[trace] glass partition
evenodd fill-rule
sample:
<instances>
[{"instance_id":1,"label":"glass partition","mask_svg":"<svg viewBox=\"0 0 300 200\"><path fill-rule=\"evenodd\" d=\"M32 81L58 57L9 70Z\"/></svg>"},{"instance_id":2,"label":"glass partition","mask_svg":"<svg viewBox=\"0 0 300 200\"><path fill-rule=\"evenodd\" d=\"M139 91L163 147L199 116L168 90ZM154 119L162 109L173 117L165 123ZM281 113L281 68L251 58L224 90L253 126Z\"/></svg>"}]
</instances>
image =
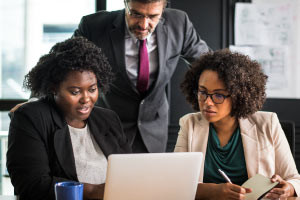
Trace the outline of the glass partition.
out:
<instances>
[{"instance_id":1,"label":"glass partition","mask_svg":"<svg viewBox=\"0 0 300 200\"><path fill-rule=\"evenodd\" d=\"M124 0L107 0L106 3L106 7L107 9L105 10L110 11L119 10L124 8Z\"/></svg>"},{"instance_id":2,"label":"glass partition","mask_svg":"<svg viewBox=\"0 0 300 200\"><path fill-rule=\"evenodd\" d=\"M51 47L57 42L70 38L80 21L81 17L95 12L95 0L0 0L0 7L0 39L0 99L28 99L30 94L22 88L24 76L37 62L40 56L48 52ZM7 147L7 134L10 120L8 116L8 112L0 112L0 161L0 194L13 195L9 179L5 176L6 172L5 164L6 162L5 156Z\"/></svg>"}]
</instances>

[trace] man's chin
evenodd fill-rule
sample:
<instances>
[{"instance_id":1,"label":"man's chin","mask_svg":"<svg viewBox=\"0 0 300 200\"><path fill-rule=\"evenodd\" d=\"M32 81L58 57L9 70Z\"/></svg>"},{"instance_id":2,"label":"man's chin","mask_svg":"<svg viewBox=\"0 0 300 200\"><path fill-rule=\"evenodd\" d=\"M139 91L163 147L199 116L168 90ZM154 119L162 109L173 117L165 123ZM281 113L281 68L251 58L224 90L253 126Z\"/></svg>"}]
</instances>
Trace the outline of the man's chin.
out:
<instances>
[{"instance_id":1,"label":"man's chin","mask_svg":"<svg viewBox=\"0 0 300 200\"><path fill-rule=\"evenodd\" d=\"M148 32L146 33L134 32L135 37L140 40L143 40L147 38L150 33Z\"/></svg>"},{"instance_id":2,"label":"man's chin","mask_svg":"<svg viewBox=\"0 0 300 200\"><path fill-rule=\"evenodd\" d=\"M145 35L135 35L137 39L142 40L146 39L149 34Z\"/></svg>"}]
</instances>

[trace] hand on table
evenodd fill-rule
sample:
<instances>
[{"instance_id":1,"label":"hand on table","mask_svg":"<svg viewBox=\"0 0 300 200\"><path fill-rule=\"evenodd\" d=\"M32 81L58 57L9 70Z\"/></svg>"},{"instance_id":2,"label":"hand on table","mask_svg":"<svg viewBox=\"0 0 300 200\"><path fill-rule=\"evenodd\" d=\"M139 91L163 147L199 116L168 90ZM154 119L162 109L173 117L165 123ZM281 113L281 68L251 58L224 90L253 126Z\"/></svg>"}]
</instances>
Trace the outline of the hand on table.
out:
<instances>
[{"instance_id":1,"label":"hand on table","mask_svg":"<svg viewBox=\"0 0 300 200\"><path fill-rule=\"evenodd\" d=\"M104 196L104 192L105 184L92 184L84 183L84 188L83 199L86 200L102 200Z\"/></svg>"}]
</instances>

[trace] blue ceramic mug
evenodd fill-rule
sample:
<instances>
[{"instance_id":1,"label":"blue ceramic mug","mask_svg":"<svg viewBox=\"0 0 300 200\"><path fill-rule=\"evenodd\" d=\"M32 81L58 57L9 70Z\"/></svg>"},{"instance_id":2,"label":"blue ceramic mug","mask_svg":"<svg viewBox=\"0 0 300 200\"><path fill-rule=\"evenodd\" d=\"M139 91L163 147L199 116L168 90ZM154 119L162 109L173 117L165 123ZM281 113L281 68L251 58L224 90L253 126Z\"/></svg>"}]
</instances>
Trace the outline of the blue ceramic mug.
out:
<instances>
[{"instance_id":1,"label":"blue ceramic mug","mask_svg":"<svg viewBox=\"0 0 300 200\"><path fill-rule=\"evenodd\" d=\"M60 182L55 184L55 194L56 200L83 200L83 184L78 182Z\"/></svg>"}]
</instances>

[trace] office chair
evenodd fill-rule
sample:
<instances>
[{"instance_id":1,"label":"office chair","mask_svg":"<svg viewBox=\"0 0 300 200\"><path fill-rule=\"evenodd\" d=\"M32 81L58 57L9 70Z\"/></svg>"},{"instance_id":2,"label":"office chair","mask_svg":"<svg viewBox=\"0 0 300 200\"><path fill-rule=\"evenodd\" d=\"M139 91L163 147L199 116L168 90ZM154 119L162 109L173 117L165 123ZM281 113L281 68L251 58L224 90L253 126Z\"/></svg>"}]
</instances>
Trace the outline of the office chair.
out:
<instances>
[{"instance_id":1,"label":"office chair","mask_svg":"<svg viewBox=\"0 0 300 200\"><path fill-rule=\"evenodd\" d=\"M285 134L289 144L292 154L295 160L295 123L292 121L280 121L281 126Z\"/></svg>"}]
</instances>

